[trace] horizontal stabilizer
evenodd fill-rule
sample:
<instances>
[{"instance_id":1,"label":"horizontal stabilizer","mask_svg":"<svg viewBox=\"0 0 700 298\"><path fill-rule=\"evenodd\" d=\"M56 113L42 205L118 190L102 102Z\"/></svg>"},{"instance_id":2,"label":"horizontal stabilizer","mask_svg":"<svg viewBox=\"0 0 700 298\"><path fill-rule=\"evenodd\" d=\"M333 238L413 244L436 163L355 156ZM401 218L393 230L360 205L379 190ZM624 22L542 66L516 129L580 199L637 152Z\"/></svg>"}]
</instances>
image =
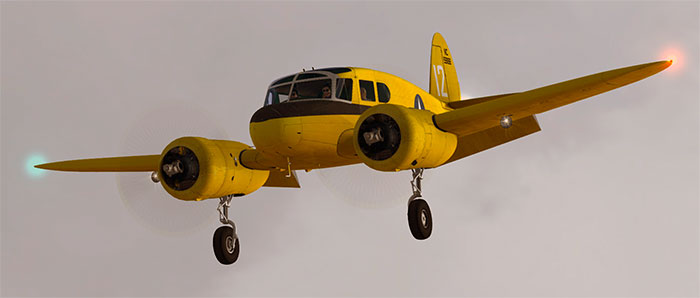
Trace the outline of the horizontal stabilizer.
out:
<instances>
[{"instance_id":1,"label":"horizontal stabilizer","mask_svg":"<svg viewBox=\"0 0 700 298\"><path fill-rule=\"evenodd\" d=\"M56 162L43 164L34 166L37 168L49 170L62 171L89 172L142 172L157 171L159 166L160 159L160 155L144 155L142 156L135 156L117 157L101 158L74 160Z\"/></svg>"},{"instance_id":2,"label":"horizontal stabilizer","mask_svg":"<svg viewBox=\"0 0 700 298\"><path fill-rule=\"evenodd\" d=\"M662 71L671 65L672 61L660 61L607 71L511 95L487 99L480 103L469 105L465 103L465 107L434 116L434 121L440 129L454 133L460 136L467 135L499 125L500 119L504 116L509 116L514 120L541 113L599 94L615 89L640 80Z\"/></svg>"}]
</instances>

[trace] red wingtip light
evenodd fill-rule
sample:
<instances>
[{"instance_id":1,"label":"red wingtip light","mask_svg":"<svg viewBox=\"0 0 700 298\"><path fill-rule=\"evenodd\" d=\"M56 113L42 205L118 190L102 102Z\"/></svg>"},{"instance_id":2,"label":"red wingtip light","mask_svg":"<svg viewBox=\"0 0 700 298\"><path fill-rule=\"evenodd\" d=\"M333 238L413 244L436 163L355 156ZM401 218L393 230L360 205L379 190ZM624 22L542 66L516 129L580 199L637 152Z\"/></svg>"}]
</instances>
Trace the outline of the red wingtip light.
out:
<instances>
[{"instance_id":1,"label":"red wingtip light","mask_svg":"<svg viewBox=\"0 0 700 298\"><path fill-rule=\"evenodd\" d=\"M669 47L662 52L662 56L664 60L668 62L669 71L673 72L677 72L684 68L683 65L683 58L682 60L683 52L679 48L675 47Z\"/></svg>"}]
</instances>

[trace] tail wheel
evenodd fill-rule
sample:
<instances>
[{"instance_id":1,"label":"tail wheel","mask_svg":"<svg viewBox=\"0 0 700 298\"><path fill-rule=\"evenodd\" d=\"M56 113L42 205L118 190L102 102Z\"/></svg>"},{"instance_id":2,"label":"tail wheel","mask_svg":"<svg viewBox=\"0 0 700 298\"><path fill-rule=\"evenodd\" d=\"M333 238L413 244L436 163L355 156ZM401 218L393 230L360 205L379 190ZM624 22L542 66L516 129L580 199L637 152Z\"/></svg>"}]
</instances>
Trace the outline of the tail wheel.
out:
<instances>
[{"instance_id":1,"label":"tail wheel","mask_svg":"<svg viewBox=\"0 0 700 298\"><path fill-rule=\"evenodd\" d=\"M232 264L237 261L239 255L240 249L239 240L234 234L233 228L229 226L221 226L215 231L213 239L213 247L215 255L217 259L221 264L228 265Z\"/></svg>"},{"instance_id":2,"label":"tail wheel","mask_svg":"<svg viewBox=\"0 0 700 298\"><path fill-rule=\"evenodd\" d=\"M431 234L433 225L431 212L427 202L422 199L415 199L409 203L408 211L407 215L408 217L409 227L413 236L418 240L423 240L428 238Z\"/></svg>"}]
</instances>

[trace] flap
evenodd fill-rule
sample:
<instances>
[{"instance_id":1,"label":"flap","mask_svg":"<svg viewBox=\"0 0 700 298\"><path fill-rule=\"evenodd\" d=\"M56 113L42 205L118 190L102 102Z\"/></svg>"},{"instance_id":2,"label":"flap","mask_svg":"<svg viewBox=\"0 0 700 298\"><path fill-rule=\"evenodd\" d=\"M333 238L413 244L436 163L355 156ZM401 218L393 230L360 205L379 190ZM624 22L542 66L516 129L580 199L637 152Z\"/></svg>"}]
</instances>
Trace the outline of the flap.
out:
<instances>
[{"instance_id":1,"label":"flap","mask_svg":"<svg viewBox=\"0 0 700 298\"><path fill-rule=\"evenodd\" d=\"M295 171L292 171L290 177L287 177L287 171L271 170L267 180L263 187L282 187L297 188L301 188L297 178Z\"/></svg>"}]
</instances>

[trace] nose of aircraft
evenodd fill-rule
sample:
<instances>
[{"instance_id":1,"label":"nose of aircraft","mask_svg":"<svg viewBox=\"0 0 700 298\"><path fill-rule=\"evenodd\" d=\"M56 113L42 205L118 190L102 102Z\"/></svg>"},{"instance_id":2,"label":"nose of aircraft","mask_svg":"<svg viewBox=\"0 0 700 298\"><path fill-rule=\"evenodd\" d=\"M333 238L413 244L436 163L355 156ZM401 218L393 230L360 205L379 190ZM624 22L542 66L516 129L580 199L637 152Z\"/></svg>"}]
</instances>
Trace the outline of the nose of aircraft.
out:
<instances>
[{"instance_id":1,"label":"nose of aircraft","mask_svg":"<svg viewBox=\"0 0 700 298\"><path fill-rule=\"evenodd\" d=\"M252 116L250 126L250 136L256 148L260 150L276 152L282 154L291 155L294 148L301 140L302 127L299 117L280 117L281 113L277 110L275 105L267 106L260 109Z\"/></svg>"}]
</instances>

